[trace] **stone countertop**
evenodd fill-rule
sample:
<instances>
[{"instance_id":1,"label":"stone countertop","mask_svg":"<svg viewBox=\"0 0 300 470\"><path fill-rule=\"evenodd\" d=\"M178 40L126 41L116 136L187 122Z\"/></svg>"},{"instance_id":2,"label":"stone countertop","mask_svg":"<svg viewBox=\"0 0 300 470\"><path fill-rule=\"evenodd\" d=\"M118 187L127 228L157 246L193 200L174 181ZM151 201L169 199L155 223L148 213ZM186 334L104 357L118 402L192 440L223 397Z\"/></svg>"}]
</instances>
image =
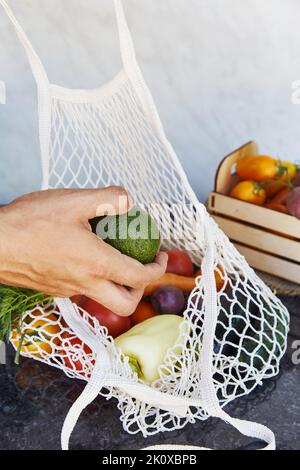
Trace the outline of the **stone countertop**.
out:
<instances>
[{"instance_id":1,"label":"stone countertop","mask_svg":"<svg viewBox=\"0 0 300 470\"><path fill-rule=\"evenodd\" d=\"M1 432L0 449L60 449L60 434L63 422L68 410L85 385L81 382L69 379L60 371L32 360L22 358L20 366L13 365L13 349L8 348L6 366L0 366L0 412ZM130 435L123 430L119 417L119 413L114 400L107 401L100 396L82 414L72 436L70 444L70 449L87 449L104 450L119 449L123 450L140 448L157 443L164 443L199 445L219 449L255 448L262 443L249 440L241 435L230 426L219 420L213 418L187 426L182 430L161 434L145 440L140 434ZM225 408L233 416L262 423L271 428L275 434L278 449L300 449L300 365L293 365L291 358L294 351L292 342L300 338L300 298L292 297L281 297L291 313L291 328L287 353L282 361L280 374L276 378L267 380L249 395L236 400Z\"/></svg>"}]
</instances>

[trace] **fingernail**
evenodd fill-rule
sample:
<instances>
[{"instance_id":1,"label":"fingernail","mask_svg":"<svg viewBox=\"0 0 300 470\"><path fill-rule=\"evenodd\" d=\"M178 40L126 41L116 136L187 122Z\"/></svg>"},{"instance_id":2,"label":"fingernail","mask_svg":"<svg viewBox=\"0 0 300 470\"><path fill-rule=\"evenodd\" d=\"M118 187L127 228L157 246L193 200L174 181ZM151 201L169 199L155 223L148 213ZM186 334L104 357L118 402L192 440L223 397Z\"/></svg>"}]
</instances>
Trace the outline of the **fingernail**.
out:
<instances>
[{"instance_id":1,"label":"fingernail","mask_svg":"<svg viewBox=\"0 0 300 470\"><path fill-rule=\"evenodd\" d=\"M131 210L134 206L134 201L132 197L128 194L128 210Z\"/></svg>"}]
</instances>

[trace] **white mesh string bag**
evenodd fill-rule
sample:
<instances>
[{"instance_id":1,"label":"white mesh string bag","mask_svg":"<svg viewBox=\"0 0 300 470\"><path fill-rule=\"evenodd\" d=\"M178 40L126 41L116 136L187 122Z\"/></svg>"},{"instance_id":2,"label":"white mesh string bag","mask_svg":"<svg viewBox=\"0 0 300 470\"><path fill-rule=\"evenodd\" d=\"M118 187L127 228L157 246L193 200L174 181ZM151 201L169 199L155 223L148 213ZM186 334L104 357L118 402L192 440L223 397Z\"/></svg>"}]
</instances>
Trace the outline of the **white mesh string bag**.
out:
<instances>
[{"instance_id":1,"label":"white mesh string bag","mask_svg":"<svg viewBox=\"0 0 300 470\"><path fill-rule=\"evenodd\" d=\"M140 432L146 437L157 433L181 428L197 419L204 420L210 416L220 417L230 423L246 435L264 440L269 448L276 447L273 432L262 425L231 418L222 408L234 399L249 393L265 379L277 375L280 360L285 351L288 326L288 312L267 286L261 281L210 217L191 189L185 174L164 132L151 96L137 64L132 41L120 0L115 1L123 64L123 69L107 86L94 90L73 90L50 84L44 69L24 32L4 0L0 0L26 50L38 85L40 134L43 174L43 188L96 188L108 185L121 185L127 189L138 205L146 207L158 223L162 223L165 248L174 247L190 251L195 264L201 266L201 273L189 298L178 342L166 355L164 364L160 368L160 378L150 386L143 384L131 369L126 358L116 348L106 329L94 318L67 299L57 299L48 305L27 313L24 321L31 334L25 336L25 344L39 345L40 332L36 325L40 318L49 325L47 345L21 353L63 370L68 376L87 381L84 391L71 408L62 430L62 448L67 449L70 435L82 410L99 394L117 399L124 429L130 433Z\"/></svg>"}]
</instances>

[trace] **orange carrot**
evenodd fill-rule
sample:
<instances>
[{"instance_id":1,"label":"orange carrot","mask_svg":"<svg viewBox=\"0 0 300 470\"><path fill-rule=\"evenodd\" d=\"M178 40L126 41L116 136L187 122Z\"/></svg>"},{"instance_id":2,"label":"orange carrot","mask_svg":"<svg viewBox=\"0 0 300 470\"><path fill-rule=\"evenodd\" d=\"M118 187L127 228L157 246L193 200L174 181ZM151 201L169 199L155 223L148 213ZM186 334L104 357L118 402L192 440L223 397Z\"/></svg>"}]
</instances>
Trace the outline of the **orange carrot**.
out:
<instances>
[{"instance_id":1,"label":"orange carrot","mask_svg":"<svg viewBox=\"0 0 300 470\"><path fill-rule=\"evenodd\" d=\"M288 214L289 212L286 206L286 205L270 201L269 203L265 204L265 207L279 212L286 213Z\"/></svg>"},{"instance_id":2,"label":"orange carrot","mask_svg":"<svg viewBox=\"0 0 300 470\"><path fill-rule=\"evenodd\" d=\"M155 281L154 281L147 286L144 292L144 296L152 295L154 291L160 287L168 285L168 286L172 286L176 287L184 292L189 293L194 289L195 285L195 278L201 274L200 270L194 277L183 276L171 273L165 273L162 277ZM217 290L220 290L224 284L224 280L216 270L215 275L216 280Z\"/></svg>"},{"instance_id":3,"label":"orange carrot","mask_svg":"<svg viewBox=\"0 0 300 470\"><path fill-rule=\"evenodd\" d=\"M145 296L151 295L157 288L168 285L168 286L172 286L176 287L184 292L190 292L194 289L195 285L195 277L188 277L175 274L171 273L166 273L157 280L150 283L146 288L144 292Z\"/></svg>"}]
</instances>

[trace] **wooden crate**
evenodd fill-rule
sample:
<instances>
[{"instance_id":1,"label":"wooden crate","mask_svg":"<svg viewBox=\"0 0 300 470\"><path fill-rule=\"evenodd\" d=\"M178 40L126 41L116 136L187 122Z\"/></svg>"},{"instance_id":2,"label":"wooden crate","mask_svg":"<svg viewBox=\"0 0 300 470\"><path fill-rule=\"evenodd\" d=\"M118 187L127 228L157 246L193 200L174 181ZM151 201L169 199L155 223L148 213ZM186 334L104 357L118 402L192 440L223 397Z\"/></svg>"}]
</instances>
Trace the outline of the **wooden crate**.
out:
<instances>
[{"instance_id":1,"label":"wooden crate","mask_svg":"<svg viewBox=\"0 0 300 470\"><path fill-rule=\"evenodd\" d=\"M208 207L210 212L222 230L226 233L237 248L246 258L251 266L257 269L300 284L300 221L293 216L235 199L228 196L229 192L239 180L238 176L234 174L236 162L243 157L259 154L258 145L252 141L225 157L218 168L215 181L215 190L209 195Z\"/></svg>"}]
</instances>

